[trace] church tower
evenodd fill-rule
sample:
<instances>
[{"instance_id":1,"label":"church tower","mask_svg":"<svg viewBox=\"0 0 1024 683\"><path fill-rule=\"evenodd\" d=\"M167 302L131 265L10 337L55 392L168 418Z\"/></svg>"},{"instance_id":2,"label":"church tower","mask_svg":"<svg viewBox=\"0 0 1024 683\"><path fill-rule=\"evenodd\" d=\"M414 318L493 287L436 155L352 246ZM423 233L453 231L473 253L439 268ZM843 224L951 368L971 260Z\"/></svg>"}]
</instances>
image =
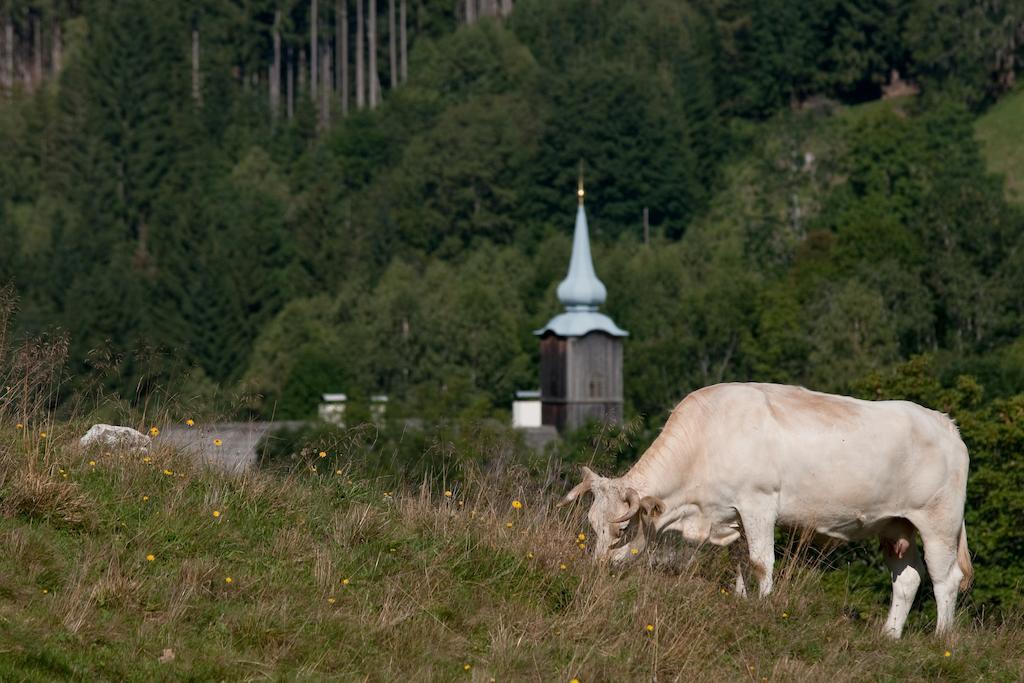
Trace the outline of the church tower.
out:
<instances>
[{"instance_id":1,"label":"church tower","mask_svg":"<svg viewBox=\"0 0 1024 683\"><path fill-rule=\"evenodd\" d=\"M606 300L607 290L595 273L590 249L588 225L584 205L584 190L581 176L578 188L578 202L572 252L567 276L557 287L557 297L566 309L533 334L540 336L540 382L543 425L552 425L560 432L571 431L592 420L621 424L623 419L623 360L622 339L629 335L598 309Z\"/></svg>"}]
</instances>

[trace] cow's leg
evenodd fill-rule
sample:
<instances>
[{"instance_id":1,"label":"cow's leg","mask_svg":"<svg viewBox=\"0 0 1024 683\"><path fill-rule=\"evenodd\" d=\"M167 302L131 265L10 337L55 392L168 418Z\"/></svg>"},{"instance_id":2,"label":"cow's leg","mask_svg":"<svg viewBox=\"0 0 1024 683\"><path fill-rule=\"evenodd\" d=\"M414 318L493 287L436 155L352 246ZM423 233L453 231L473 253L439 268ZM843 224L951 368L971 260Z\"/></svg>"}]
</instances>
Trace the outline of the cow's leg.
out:
<instances>
[{"instance_id":1,"label":"cow's leg","mask_svg":"<svg viewBox=\"0 0 1024 683\"><path fill-rule=\"evenodd\" d=\"M888 617L883 628L883 633L895 639L900 638L903 628L921 582L924 569L914 536L914 528L907 523L887 530L893 532L884 534L880 540L886 564L891 572L893 588L892 602Z\"/></svg>"},{"instance_id":2,"label":"cow's leg","mask_svg":"<svg viewBox=\"0 0 1024 683\"><path fill-rule=\"evenodd\" d=\"M773 589L774 541L775 514L765 510L766 506L754 512L746 512L740 510L741 519L748 546L751 568L758 581L759 593L761 597L767 596Z\"/></svg>"},{"instance_id":3,"label":"cow's leg","mask_svg":"<svg viewBox=\"0 0 1024 683\"><path fill-rule=\"evenodd\" d=\"M743 571L744 564L747 560L747 550L745 541L742 539L735 542L728 547L732 562L736 569L736 577L734 591L736 596L743 598L747 598L746 584Z\"/></svg>"},{"instance_id":4,"label":"cow's leg","mask_svg":"<svg viewBox=\"0 0 1024 683\"><path fill-rule=\"evenodd\" d=\"M957 562L957 544L959 536L959 526L955 531L941 532L920 528L925 554L925 560L933 585L933 589L937 607L937 618L936 633L942 634L953 626L957 596L963 573Z\"/></svg>"}]
</instances>

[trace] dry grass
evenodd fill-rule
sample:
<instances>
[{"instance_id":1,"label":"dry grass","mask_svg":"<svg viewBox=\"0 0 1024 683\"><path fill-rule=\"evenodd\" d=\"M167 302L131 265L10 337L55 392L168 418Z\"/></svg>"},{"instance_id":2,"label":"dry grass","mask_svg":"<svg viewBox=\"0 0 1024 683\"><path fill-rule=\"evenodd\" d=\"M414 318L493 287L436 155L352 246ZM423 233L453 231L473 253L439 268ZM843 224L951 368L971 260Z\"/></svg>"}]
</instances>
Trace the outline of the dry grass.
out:
<instances>
[{"instance_id":1,"label":"dry grass","mask_svg":"<svg viewBox=\"0 0 1024 683\"><path fill-rule=\"evenodd\" d=\"M19 515L73 528L80 528L88 526L93 522L93 507L89 498L82 493L77 483L62 479L60 473L56 478L51 472L39 472L26 469L19 469L14 472L9 481L5 482L3 500L0 500L0 514L9 515Z\"/></svg>"},{"instance_id":2,"label":"dry grass","mask_svg":"<svg viewBox=\"0 0 1024 683\"><path fill-rule=\"evenodd\" d=\"M71 433L43 445L7 428L0 435L3 507L11 514L0 519L0 679L175 679L508 680L814 680L1021 680L1024 642L1020 621L963 621L955 640L947 643L930 635L929 614L917 614L904 641L891 644L877 633L887 605L879 603L866 619L849 619L846 598L827 591L799 538L780 554L777 592L768 600L740 600L732 596L728 558L711 548L688 554L668 547L620 573L595 565L575 541L586 528L582 509L554 511L556 491L537 488L511 463L435 488L425 484L388 491L350 475L252 473L234 478L180 462L174 452L158 449L151 458L78 452Z\"/></svg>"}]
</instances>

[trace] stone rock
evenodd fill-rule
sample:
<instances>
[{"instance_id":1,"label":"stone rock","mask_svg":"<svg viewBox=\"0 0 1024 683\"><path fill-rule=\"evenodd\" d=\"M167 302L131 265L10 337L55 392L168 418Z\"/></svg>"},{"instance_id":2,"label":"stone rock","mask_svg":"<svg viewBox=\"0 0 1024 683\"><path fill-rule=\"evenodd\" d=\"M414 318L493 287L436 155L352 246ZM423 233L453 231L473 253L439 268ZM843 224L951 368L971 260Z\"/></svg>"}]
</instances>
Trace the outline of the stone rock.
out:
<instances>
[{"instance_id":1,"label":"stone rock","mask_svg":"<svg viewBox=\"0 0 1024 683\"><path fill-rule=\"evenodd\" d=\"M105 424L96 424L90 428L86 434L80 439L80 444L83 448L87 448L96 446L100 447L138 452L145 452L152 442L150 437L132 428Z\"/></svg>"}]
</instances>

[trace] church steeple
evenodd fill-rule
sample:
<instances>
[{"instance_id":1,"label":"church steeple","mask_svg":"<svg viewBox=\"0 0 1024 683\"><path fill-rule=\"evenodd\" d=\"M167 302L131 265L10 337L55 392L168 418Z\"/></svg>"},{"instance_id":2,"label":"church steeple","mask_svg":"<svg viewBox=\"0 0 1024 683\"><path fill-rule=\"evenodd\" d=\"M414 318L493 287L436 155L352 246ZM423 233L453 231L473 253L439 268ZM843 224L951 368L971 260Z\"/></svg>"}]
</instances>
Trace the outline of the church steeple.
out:
<instances>
[{"instance_id":1,"label":"church steeple","mask_svg":"<svg viewBox=\"0 0 1024 683\"><path fill-rule=\"evenodd\" d=\"M538 337L550 331L560 336L582 336L591 331L600 331L616 337L625 337L629 334L620 328L607 316L599 312L598 308L606 301L607 295L606 287L597 276L594 268L589 239L589 230L584 203L585 194L581 169L577 190L578 206L576 215L572 250L568 272L557 288L557 298L567 308L565 312L552 318L545 327L534 332Z\"/></svg>"},{"instance_id":2,"label":"church steeple","mask_svg":"<svg viewBox=\"0 0 1024 683\"><path fill-rule=\"evenodd\" d=\"M559 432L577 429L592 420L622 424L623 415L623 340L628 334L597 308L606 301L607 290L596 274L591 254L581 169L577 192L578 201L572 251L567 275L557 288L558 299L565 307L565 311L553 317L545 326L534 333L540 338L540 366L539 370L542 424L554 426Z\"/></svg>"},{"instance_id":3,"label":"church steeple","mask_svg":"<svg viewBox=\"0 0 1024 683\"><path fill-rule=\"evenodd\" d=\"M605 302L607 294L605 286L596 275L593 264L589 240L589 231L584 204L584 192L582 175L581 173L577 190L578 206L576 217L572 252L567 277L558 285L557 294L559 301L565 305L568 310L594 311Z\"/></svg>"}]
</instances>

